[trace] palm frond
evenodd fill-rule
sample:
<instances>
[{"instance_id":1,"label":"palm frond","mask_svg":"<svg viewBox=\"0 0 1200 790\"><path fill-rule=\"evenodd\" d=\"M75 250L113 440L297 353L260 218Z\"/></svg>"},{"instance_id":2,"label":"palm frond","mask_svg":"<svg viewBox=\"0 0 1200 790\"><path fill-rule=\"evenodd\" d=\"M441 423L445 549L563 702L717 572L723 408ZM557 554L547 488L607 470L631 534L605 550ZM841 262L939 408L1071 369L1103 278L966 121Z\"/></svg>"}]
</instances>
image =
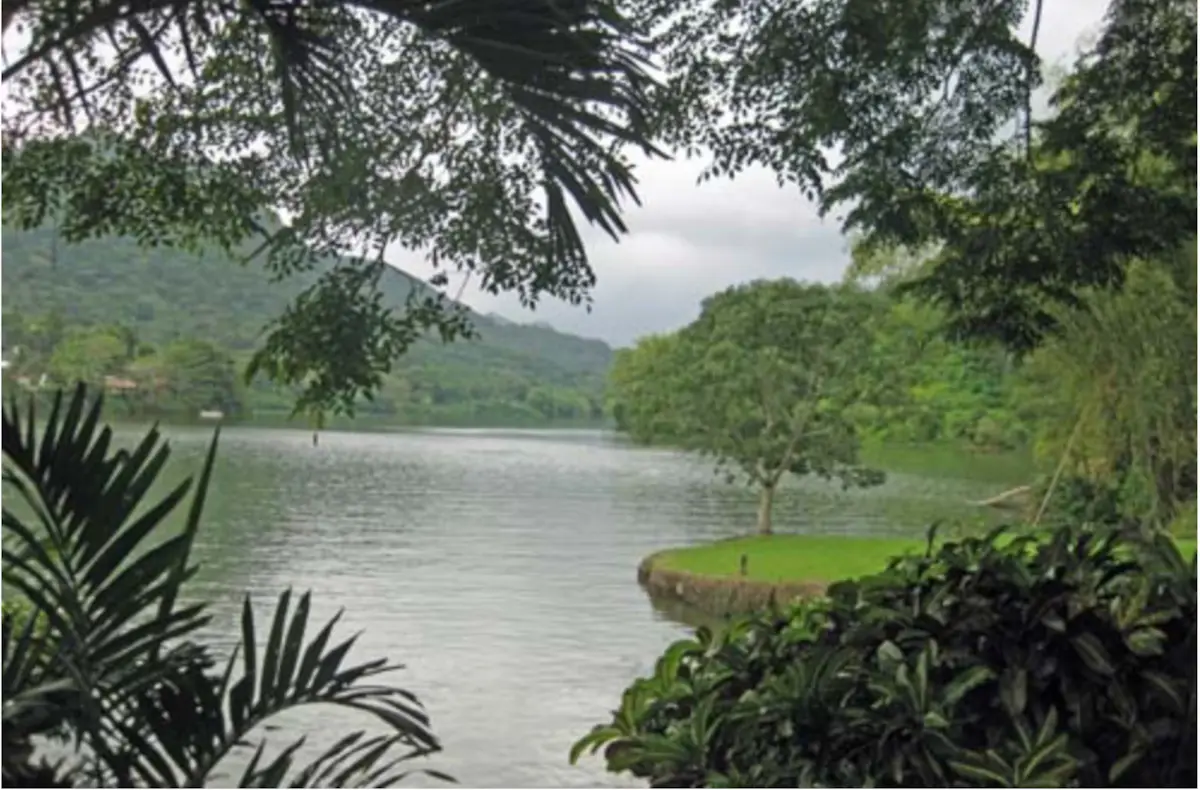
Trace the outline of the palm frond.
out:
<instances>
[{"instance_id":1,"label":"palm frond","mask_svg":"<svg viewBox=\"0 0 1200 790\"><path fill-rule=\"evenodd\" d=\"M305 739L296 740L267 760L264 737L242 776L241 787L279 786L291 775L297 786L386 786L409 775L403 765L440 749L419 701L410 692L376 682L379 675L397 668L383 660L354 663L347 660L357 637L331 642L339 614L309 636L310 595L303 594L293 607L291 590L282 593L262 642L249 597L243 605L240 644L220 672L207 649L186 639L207 622L203 604L179 605L180 588L195 570L188 562L215 462L217 435L211 444L181 532L162 529L192 486L187 479L156 499L151 490L169 455L155 428L132 451L111 452L112 434L100 421L101 405L80 385L68 400L60 393L39 432L32 403L23 415L13 402L3 412L4 483L12 490L3 508L5 583L28 601L32 614L3 613L3 712L5 785L34 781L57 787L82 773L99 786L203 787L224 757L247 744L257 728L277 713L302 705L329 704L366 714L387 728L387 735L350 734L304 767L296 763ZM47 733L73 735L81 766L61 776L54 766L32 764L31 737Z\"/></svg>"},{"instance_id":2,"label":"palm frond","mask_svg":"<svg viewBox=\"0 0 1200 790\"><path fill-rule=\"evenodd\" d=\"M13 614L5 613L3 617L3 703L2 726L6 741L5 754L9 754L10 748L18 750L27 747L31 736L45 734L61 724L58 711L66 707L79 706L78 689L69 679L49 677L46 671L47 639L40 626L44 624L35 614L28 615L19 623Z\"/></svg>"},{"instance_id":3,"label":"palm frond","mask_svg":"<svg viewBox=\"0 0 1200 790\"><path fill-rule=\"evenodd\" d=\"M650 40L608 0L449 0L433 3L408 0L252 0L236 7L188 0L138 0L132 4L101 0L63 0L51 10L37 3L21 4L15 12L32 17L34 34L28 53L4 69L4 80L19 76L32 65L42 63L55 112L68 119L91 114L88 96L97 88L74 85L65 75L81 73L84 53L100 38L125 41L116 67L100 79L106 84L119 79L141 58L149 58L170 88L176 86L164 33L169 27L193 74L198 76L223 26L250 25L255 32L251 40L266 50L293 154L308 161L317 154L312 145L335 148L356 103L354 35L345 35L361 12L417 29L463 54L499 85L525 121L527 132L539 150L555 255L572 260L584 258L583 245L565 199L569 196L585 217L615 239L626 230L618 205L624 197L637 201L633 171L615 150L626 143L653 157L666 155L651 142Z\"/></svg>"},{"instance_id":4,"label":"palm frond","mask_svg":"<svg viewBox=\"0 0 1200 790\"><path fill-rule=\"evenodd\" d=\"M99 427L101 399L90 403L82 385L65 405L60 392L40 437L34 437L35 415L32 401L24 421L14 404L3 417L4 479L33 518L23 517L5 506L2 525L9 540L3 551L6 583L20 592L48 622L49 632L62 639L60 659L92 693L126 672L121 671L132 657L155 651L167 640L184 636L208 622L200 606L172 607L180 585L195 570L185 568L192 532L156 538L168 516L187 494L192 481L186 480L147 507L144 502L170 454L154 429L130 452L110 453L111 429Z\"/></svg>"},{"instance_id":5,"label":"palm frond","mask_svg":"<svg viewBox=\"0 0 1200 790\"><path fill-rule=\"evenodd\" d=\"M134 722L122 729L122 738L133 746L133 771L147 784L201 786L226 756L249 742L254 732L271 717L296 706L324 704L348 708L371 715L391 731L389 735L367 738L365 732L355 732L338 742L310 764L296 771L295 759L305 740L294 741L268 762L263 760L267 745L265 737L260 740L238 786L245 787L277 786L293 773L295 786L386 786L375 782L400 778L398 763L434 753L441 748L429 727L429 720L415 696L404 690L371 682L376 676L400 668L380 660L348 665L347 658L357 636L330 646L332 632L341 614L332 618L308 640L310 593L303 594L292 609L290 589L280 596L264 645L260 643L254 611L249 598L244 601L241 626L242 639L221 676L198 669L180 674L143 695Z\"/></svg>"},{"instance_id":6,"label":"palm frond","mask_svg":"<svg viewBox=\"0 0 1200 790\"><path fill-rule=\"evenodd\" d=\"M650 105L649 44L609 0L462 0L430 4L388 0L369 0L364 6L413 24L448 42L475 60L487 74L504 84L512 101L525 114L531 134L542 149L552 226L559 229L564 246L581 253L583 248L565 206L556 208L566 190L589 221L594 222L615 239L626 229L617 206L623 196L637 200L632 173L602 141L613 140L633 144L648 154L664 156L650 141Z\"/></svg>"},{"instance_id":7,"label":"palm frond","mask_svg":"<svg viewBox=\"0 0 1200 790\"><path fill-rule=\"evenodd\" d=\"M146 502L169 454L154 429L131 452L113 451L111 429L100 426L101 399L91 399L81 384L68 399L60 391L40 431L33 401L23 415L14 401L5 407L2 424L5 486L10 489L3 508L5 585L26 599L33 611L17 635L12 617L6 617L4 641L4 729L25 738L50 729L69 729L110 773L112 750L105 736L141 688L151 686L191 654L186 646L173 648L156 661L164 645L181 639L207 623L203 605L174 606L179 587L193 571L186 566L193 528L160 538L167 517L189 492L190 480L179 484L156 501ZM202 501L213 458L211 453L196 499Z\"/></svg>"},{"instance_id":8,"label":"palm frond","mask_svg":"<svg viewBox=\"0 0 1200 790\"><path fill-rule=\"evenodd\" d=\"M400 768L407 761L430 754L426 749L406 749L399 755L381 762L382 758L389 755L394 747L405 748L402 735L378 735L371 737L360 731L348 735L298 772L291 786L312 788L325 787L388 787L396 785L415 772ZM446 774L429 769L420 769L422 774L452 784L454 779Z\"/></svg>"}]
</instances>

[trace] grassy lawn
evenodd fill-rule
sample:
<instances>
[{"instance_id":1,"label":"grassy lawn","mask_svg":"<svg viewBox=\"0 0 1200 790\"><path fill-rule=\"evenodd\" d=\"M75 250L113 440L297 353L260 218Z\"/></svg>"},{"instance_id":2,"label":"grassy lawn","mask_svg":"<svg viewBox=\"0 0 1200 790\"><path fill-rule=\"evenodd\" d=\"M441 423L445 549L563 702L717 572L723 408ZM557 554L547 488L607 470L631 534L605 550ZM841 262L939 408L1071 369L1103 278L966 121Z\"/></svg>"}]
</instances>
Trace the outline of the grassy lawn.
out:
<instances>
[{"instance_id":1,"label":"grassy lawn","mask_svg":"<svg viewBox=\"0 0 1200 790\"><path fill-rule=\"evenodd\" d=\"M710 576L738 576L742 554L748 557L747 578L767 582L803 581L830 582L872 574L881 571L892 556L924 551L925 539L876 538L800 535L774 535L765 537L753 536L667 551L657 556L655 567ZM1196 539L1177 539L1185 558L1196 553Z\"/></svg>"},{"instance_id":2,"label":"grassy lawn","mask_svg":"<svg viewBox=\"0 0 1200 790\"><path fill-rule=\"evenodd\" d=\"M770 582L791 581L819 581L828 582L870 574L882 570L889 558L902 553L923 551L924 539L843 537L842 536L782 535L753 536L674 550L661 554L655 564L660 568L713 576L738 576L741 556L748 555L747 578Z\"/></svg>"}]
</instances>

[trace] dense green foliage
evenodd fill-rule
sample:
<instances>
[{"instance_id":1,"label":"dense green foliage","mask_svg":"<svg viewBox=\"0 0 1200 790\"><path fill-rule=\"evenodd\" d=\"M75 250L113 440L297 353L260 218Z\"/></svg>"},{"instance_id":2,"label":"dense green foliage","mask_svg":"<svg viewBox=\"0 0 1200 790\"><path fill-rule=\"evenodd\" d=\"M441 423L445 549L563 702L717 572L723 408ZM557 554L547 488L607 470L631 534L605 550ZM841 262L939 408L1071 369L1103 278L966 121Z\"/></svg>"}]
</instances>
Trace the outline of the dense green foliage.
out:
<instances>
[{"instance_id":1,"label":"dense green foliage","mask_svg":"<svg viewBox=\"0 0 1200 790\"><path fill-rule=\"evenodd\" d=\"M890 298L881 293L875 304L872 345L856 362L861 381L861 397L850 407L850 417L866 436L880 441L913 443L950 442L984 450L1023 447L1030 439L1027 410L1021 407L1016 387L1019 377L1006 350L989 344L962 344L947 339L944 330L944 316L938 309L909 298Z\"/></svg>"},{"instance_id":2,"label":"dense green foliage","mask_svg":"<svg viewBox=\"0 0 1200 790\"><path fill-rule=\"evenodd\" d=\"M894 279L886 278L843 318L863 325L871 339L856 351L841 387L853 396L827 401L860 437L876 442L905 443L953 442L981 451L1032 446L1044 476L1036 487L1040 500L1051 493L1042 518L1072 520L1090 515L1138 517L1165 526L1196 501L1196 253L1194 243L1172 255L1132 263L1124 290L1081 289L1079 306L1056 309L1060 329L1022 360L996 344L954 342L945 336L943 313L896 291ZM688 447L724 425L714 414L744 415L709 402L728 393L737 363L759 372L763 386L795 407L802 398L787 380L754 356L752 340L727 336L698 342L712 356L709 379L692 371L706 369L683 354L687 331L650 337L615 355L607 398L618 428L638 441ZM757 314L782 338L799 318L760 306Z\"/></svg>"},{"instance_id":3,"label":"dense green foliage","mask_svg":"<svg viewBox=\"0 0 1200 790\"><path fill-rule=\"evenodd\" d=\"M755 316L770 329L777 350L749 351L755 340L723 329L720 337L701 337L698 328L645 338L633 348L618 351L610 374L608 400L618 427L640 442L662 442L686 446L688 431L704 431L708 417L719 410L698 402L697 388L719 387L721 376L734 364L746 366L745 381L759 381L759 398L765 387L790 408L803 398L802 391L770 367L779 360L758 359L755 354L783 354L784 359L820 380L826 412L835 411L865 440L893 443L960 443L980 450L1022 448L1030 438L1027 410L1018 405L1018 373L1005 350L987 345L963 345L946 339L939 310L881 288L870 292L852 284L829 290L821 286L799 286L785 282L758 286L765 303L754 308ZM854 345L839 351L833 343L804 342L801 314L781 295L792 289L828 299L829 326L854 327ZM726 368L713 367L711 381L691 372L702 368L679 357L673 349L684 348L684 337L699 346L725 348ZM815 359L837 360L837 366L818 371ZM689 375L672 378L669 372L682 365ZM694 425L686 425L680 414L692 409ZM781 303L771 305L771 288L779 290Z\"/></svg>"},{"instance_id":4,"label":"dense green foliage","mask_svg":"<svg viewBox=\"0 0 1200 790\"><path fill-rule=\"evenodd\" d=\"M999 533L932 548L923 555L894 560L884 574L831 586L828 598L738 623L716 637L706 630L667 649L651 677L637 680L625 693L611 723L598 727L575 746L572 757L603 746L610 769L645 778L655 787L990 787L1070 786L1193 787L1196 782L1196 570L1164 536L1148 540L1114 530L1106 536L1064 527L1050 536L1003 541Z\"/></svg>"},{"instance_id":5,"label":"dense green foliage","mask_svg":"<svg viewBox=\"0 0 1200 790\"><path fill-rule=\"evenodd\" d=\"M1027 366L1025 394L1037 419L1038 449L1048 463L1060 463L1065 474L1093 492L1084 500L1110 500L1112 514L1169 522L1196 499L1196 367L1197 361L1196 250L1194 245L1154 261L1137 261L1130 267L1125 288L1117 293L1093 290L1081 292L1082 307L1059 310L1060 331L1032 356ZM1186 531L1195 532L1195 520Z\"/></svg>"},{"instance_id":6,"label":"dense green foliage","mask_svg":"<svg viewBox=\"0 0 1200 790\"><path fill-rule=\"evenodd\" d=\"M617 358L612 371L619 425L640 441L666 441L713 458L718 466L759 490L758 531L769 535L774 494L785 473L839 479L845 486L878 484L883 475L858 466L858 443L853 424L845 416L846 408L858 394L856 368L870 346L869 320L874 299L852 286L832 288L779 279L730 288L705 300L699 318L673 335L654 338Z\"/></svg>"},{"instance_id":7,"label":"dense green foliage","mask_svg":"<svg viewBox=\"0 0 1200 790\"><path fill-rule=\"evenodd\" d=\"M281 277L348 254L276 319L256 358L259 369L297 390L302 411L348 410L359 393L377 390L392 364L426 328L459 337L467 329L452 302L432 295L397 311L378 302L384 250L394 245L420 251L442 270L475 272L486 288L517 292L529 305L544 297L584 301L594 280L575 215L617 238L625 232L620 203L636 196L626 148L657 154L648 137L648 47L634 26L609 2L562 3L538 0L498 6L488 0L433 4L372 0L361 3L147 1L131 7L105 0L15 1L4 8L4 28L20 32L4 67L3 174L5 221L27 229L55 220L69 241L113 235L135 238L143 247L205 248L239 256L259 250L258 263Z\"/></svg>"},{"instance_id":8,"label":"dense green foliage","mask_svg":"<svg viewBox=\"0 0 1200 790\"><path fill-rule=\"evenodd\" d=\"M1075 288L1120 286L1128 261L1172 251L1196 233L1196 5L1188 0L1113 0L1102 34L1053 93L1051 118L1033 119L1030 99L1042 76L1034 40L1020 38L1017 25L1030 9L1040 21L1041 4L1020 0L918 0L890 3L849 0L753 0L732 5L721 0L687 3L635 0L636 13L661 21L657 44L668 74L661 95L663 131L674 145L712 158L704 177L732 175L759 164L818 199L823 212L844 208L843 227L861 232L867 245L936 250L937 261L911 286L940 305L955 333L999 339L1015 350L1028 350L1054 326L1054 305L1073 303Z\"/></svg>"},{"instance_id":9,"label":"dense green foliage","mask_svg":"<svg viewBox=\"0 0 1200 790\"><path fill-rule=\"evenodd\" d=\"M32 606L27 610L6 606L3 618L3 786L46 787L201 787L235 751L248 758L237 787L388 786L408 773L405 762L439 750L425 713L412 693L380 682L379 675L398 668L379 659L353 665L346 660L356 640L332 641L337 616L313 632L309 624L310 596L306 593L293 603L290 591L283 592L265 632L248 596L243 605L240 639L231 656L219 661L216 651L196 638L209 619L206 604L180 598L182 585L197 569L188 561L200 524L217 446L215 436L198 480L186 479L161 496L149 493L170 454L156 430L127 450L113 448L111 430L100 423L101 403L80 386L70 398L57 397L48 417L19 409L14 398L3 413L3 568L4 584ZM348 733L309 764L299 762L302 739L265 754L271 717L301 706L324 704L355 710L384 731ZM34 737L56 740L71 759L56 765L34 758ZM171 528L167 520L176 510L187 514L183 530Z\"/></svg>"},{"instance_id":10,"label":"dense green foliage","mask_svg":"<svg viewBox=\"0 0 1200 790\"><path fill-rule=\"evenodd\" d=\"M295 390L273 386L260 375L250 387L242 387L239 374L267 322L282 312L320 273L301 274L277 283L258 267L240 265L217 253L201 257L162 248L147 251L126 240L106 238L66 246L50 228L27 232L5 231L3 279L4 344L14 372L37 379L43 372L67 386L77 379L97 383L103 375L117 375L150 385L135 397L127 393L112 402L140 410L185 411L213 407L259 414L290 410L295 402ZM417 341L382 384L374 401L358 401L358 412L391 420L418 423L537 424L555 420L597 420L602 416L603 376L613 353L605 343L485 316L470 315L478 337L446 345L433 338ZM424 293L427 286L394 269L379 283L387 305L401 308L414 288ZM207 376L183 373L196 366L184 357L212 344ZM236 376L225 375L231 358L239 369Z\"/></svg>"}]
</instances>

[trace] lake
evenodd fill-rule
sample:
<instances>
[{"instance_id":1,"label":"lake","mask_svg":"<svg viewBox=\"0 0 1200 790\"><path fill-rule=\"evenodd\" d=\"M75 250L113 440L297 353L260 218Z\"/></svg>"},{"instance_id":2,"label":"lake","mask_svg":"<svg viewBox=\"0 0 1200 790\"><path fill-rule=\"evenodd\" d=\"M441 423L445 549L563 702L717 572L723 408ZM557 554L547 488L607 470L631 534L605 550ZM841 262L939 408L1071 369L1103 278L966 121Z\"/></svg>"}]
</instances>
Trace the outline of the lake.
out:
<instances>
[{"instance_id":1,"label":"lake","mask_svg":"<svg viewBox=\"0 0 1200 790\"><path fill-rule=\"evenodd\" d=\"M622 786L596 756L573 768L566 760L570 745L617 706L620 693L635 677L650 672L659 653L688 630L658 614L635 582L636 566L651 551L739 534L754 529L754 495L724 482L702 461L664 450L636 448L603 431L435 430L322 434L318 448L304 431L234 428L224 430L214 482L195 553L202 567L189 592L213 601L215 617L209 636L221 646L232 646L242 595L248 591L264 606L288 586L314 590L314 614L322 620L344 606L342 634L363 631L355 656L362 659L386 656L407 666L392 679L423 700L445 749L428 764L476 787L563 787ZM919 456L888 462L900 469L879 489L844 492L836 485L804 481L780 490L775 519L777 531L859 534L915 534L937 517L979 518L979 509L966 504L1021 482L1020 465L1001 457L946 456L943 450L923 475ZM174 451L172 477L198 469L210 432L203 429L168 429ZM284 720L280 737L303 730L327 734L358 723L337 710L315 709Z\"/></svg>"}]
</instances>

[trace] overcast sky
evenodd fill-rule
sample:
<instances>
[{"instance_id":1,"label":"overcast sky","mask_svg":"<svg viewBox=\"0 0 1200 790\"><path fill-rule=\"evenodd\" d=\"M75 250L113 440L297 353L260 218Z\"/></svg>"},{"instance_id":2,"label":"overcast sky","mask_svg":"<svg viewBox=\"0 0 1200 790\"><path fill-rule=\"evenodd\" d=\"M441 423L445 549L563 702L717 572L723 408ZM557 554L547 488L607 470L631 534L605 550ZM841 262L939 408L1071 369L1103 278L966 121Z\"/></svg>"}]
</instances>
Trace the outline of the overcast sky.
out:
<instances>
[{"instance_id":1,"label":"overcast sky","mask_svg":"<svg viewBox=\"0 0 1200 790\"><path fill-rule=\"evenodd\" d=\"M672 330L692 320L703 297L732 284L760 278L791 277L804 280L837 281L848 262L848 249L833 217L820 221L813 206L794 190L780 190L767 172L747 172L732 181L725 180L695 185L702 161L639 162L637 170L642 207L629 206L624 214L631 232L618 244L590 229L584 233L597 278L592 312L557 301L544 301L534 313L522 308L514 295L491 296L469 283L461 299L480 312L493 312L519 322L545 321L563 331L603 339L619 347L649 333ZM1107 0L1050 0L1044 7L1037 50L1048 63L1067 62L1081 37L1096 31L1107 7ZM418 276L429 277L432 269L418 257L398 248L389 255L390 262ZM452 294L462 278L452 279ZM1025 20L1026 36L1032 19Z\"/></svg>"}]
</instances>

